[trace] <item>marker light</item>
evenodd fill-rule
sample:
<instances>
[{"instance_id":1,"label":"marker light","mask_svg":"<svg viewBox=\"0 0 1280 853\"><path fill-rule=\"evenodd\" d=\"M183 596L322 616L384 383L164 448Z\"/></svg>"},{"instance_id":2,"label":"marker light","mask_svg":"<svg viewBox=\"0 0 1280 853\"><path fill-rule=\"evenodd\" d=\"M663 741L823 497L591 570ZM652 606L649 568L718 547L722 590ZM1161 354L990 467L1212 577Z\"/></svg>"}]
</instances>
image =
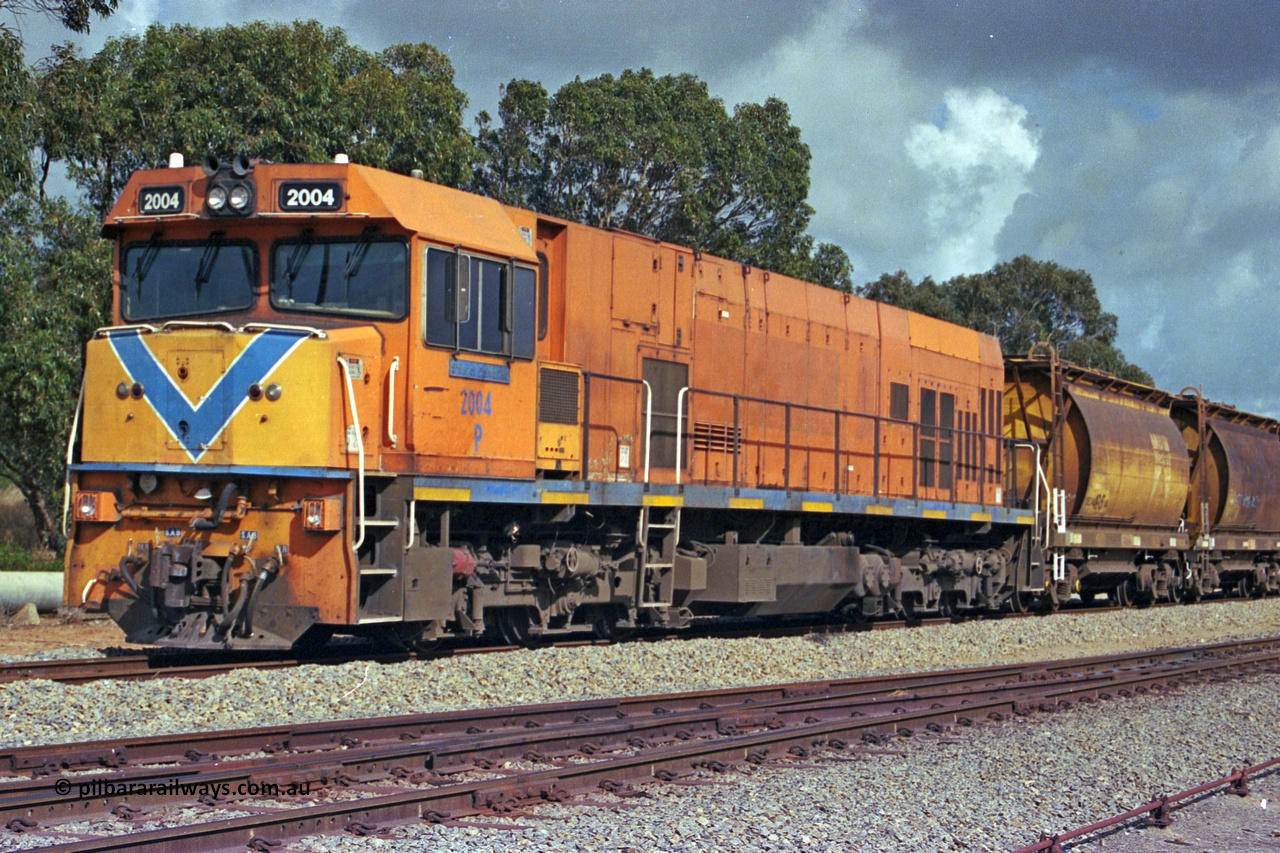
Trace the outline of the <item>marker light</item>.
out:
<instances>
[{"instance_id":1,"label":"marker light","mask_svg":"<svg viewBox=\"0 0 1280 853\"><path fill-rule=\"evenodd\" d=\"M114 523L120 518L114 494L110 492L82 491L77 494L74 503L74 518L78 521L88 521Z\"/></svg>"}]
</instances>

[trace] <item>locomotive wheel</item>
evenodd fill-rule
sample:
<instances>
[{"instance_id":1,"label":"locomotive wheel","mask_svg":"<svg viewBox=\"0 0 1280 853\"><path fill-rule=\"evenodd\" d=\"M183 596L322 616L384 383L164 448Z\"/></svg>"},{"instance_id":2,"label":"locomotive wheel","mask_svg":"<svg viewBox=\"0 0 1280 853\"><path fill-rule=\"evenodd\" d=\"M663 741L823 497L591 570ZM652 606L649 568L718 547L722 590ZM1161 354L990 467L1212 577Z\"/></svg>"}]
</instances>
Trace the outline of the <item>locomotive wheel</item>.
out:
<instances>
[{"instance_id":1,"label":"locomotive wheel","mask_svg":"<svg viewBox=\"0 0 1280 853\"><path fill-rule=\"evenodd\" d=\"M1026 591L1020 591L1015 587L1009 598L1010 606L1013 613L1028 613L1034 604L1034 595Z\"/></svg>"},{"instance_id":2,"label":"locomotive wheel","mask_svg":"<svg viewBox=\"0 0 1280 853\"><path fill-rule=\"evenodd\" d=\"M541 636L532 632L532 621L529 608L515 607L498 609L496 619L498 628L501 635L508 644L528 648L536 647L541 642Z\"/></svg>"},{"instance_id":3,"label":"locomotive wheel","mask_svg":"<svg viewBox=\"0 0 1280 853\"><path fill-rule=\"evenodd\" d=\"M591 624L593 634L599 639L611 642L620 642L628 639L636 633L634 627L623 627L619 625L619 614L608 609L602 609L595 614Z\"/></svg>"}]
</instances>

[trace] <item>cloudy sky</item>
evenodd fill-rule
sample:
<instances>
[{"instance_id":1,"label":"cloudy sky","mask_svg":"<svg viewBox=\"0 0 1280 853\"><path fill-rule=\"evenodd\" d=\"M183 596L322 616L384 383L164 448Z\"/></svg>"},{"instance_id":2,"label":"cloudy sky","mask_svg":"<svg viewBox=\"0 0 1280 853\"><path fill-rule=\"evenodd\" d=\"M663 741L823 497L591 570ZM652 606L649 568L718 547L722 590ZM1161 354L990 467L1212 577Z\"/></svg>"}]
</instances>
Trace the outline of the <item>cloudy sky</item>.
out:
<instances>
[{"instance_id":1,"label":"cloudy sky","mask_svg":"<svg viewBox=\"0 0 1280 853\"><path fill-rule=\"evenodd\" d=\"M77 42L91 53L107 38L160 22L212 26L261 18L287 21L304 17L343 27L354 41L373 51L401 41L428 41L449 54L473 112L496 107L499 85L517 76L539 80L552 91L567 80L644 66L662 73L693 72L729 105L777 96L786 101L812 152L813 234L841 245L853 259L857 283L903 268L916 279L982 271L1022 253L1090 272L1106 308L1119 316L1121 349L1171 391L1197 384L1209 398L1280 417L1280 222L1280 3L1115 0L803 2L799 0L709 0L667 5L605 0L268 0L211 2L122 0L120 11ZM18 22L33 61L67 34L31 15Z\"/></svg>"}]
</instances>

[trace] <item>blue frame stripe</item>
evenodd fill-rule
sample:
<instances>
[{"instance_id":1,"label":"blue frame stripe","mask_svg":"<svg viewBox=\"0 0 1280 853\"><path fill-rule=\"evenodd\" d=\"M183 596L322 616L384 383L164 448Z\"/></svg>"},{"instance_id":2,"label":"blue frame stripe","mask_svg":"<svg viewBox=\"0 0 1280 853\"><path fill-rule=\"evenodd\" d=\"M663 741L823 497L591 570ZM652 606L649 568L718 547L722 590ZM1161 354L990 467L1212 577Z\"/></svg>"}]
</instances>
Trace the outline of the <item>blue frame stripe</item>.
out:
<instances>
[{"instance_id":1,"label":"blue frame stripe","mask_svg":"<svg viewBox=\"0 0 1280 853\"><path fill-rule=\"evenodd\" d=\"M980 504L960 504L858 495L840 495L767 489L734 489L722 487L661 485L618 482L600 482L520 480L419 476L414 479L415 487L469 489L472 502L489 503L540 504L544 493L587 494L591 506L641 506L646 496L682 497L684 509L727 510L730 498L760 499L763 510L803 512L805 503L830 503L835 514L870 515L869 508L879 507L892 510L892 517L938 520L924 516L925 511L945 513L948 520L972 522L972 514L989 514L993 523L1015 524L1019 518L1030 516L1030 512Z\"/></svg>"},{"instance_id":2,"label":"blue frame stripe","mask_svg":"<svg viewBox=\"0 0 1280 853\"><path fill-rule=\"evenodd\" d=\"M356 475L353 470L304 467L224 465L190 465L147 463L89 463L74 463L70 467L71 472L123 472L136 473L147 472L204 477L235 476L256 476L289 477L311 479L352 479Z\"/></svg>"}]
</instances>

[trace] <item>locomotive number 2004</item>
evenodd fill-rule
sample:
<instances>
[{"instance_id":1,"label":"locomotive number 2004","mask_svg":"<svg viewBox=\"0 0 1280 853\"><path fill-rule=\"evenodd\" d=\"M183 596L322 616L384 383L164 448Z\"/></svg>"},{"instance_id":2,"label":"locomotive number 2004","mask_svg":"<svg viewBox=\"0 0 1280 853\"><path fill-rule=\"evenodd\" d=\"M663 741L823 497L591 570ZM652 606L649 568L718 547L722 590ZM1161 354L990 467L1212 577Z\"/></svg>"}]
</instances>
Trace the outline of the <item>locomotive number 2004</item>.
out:
<instances>
[{"instance_id":1,"label":"locomotive number 2004","mask_svg":"<svg viewBox=\"0 0 1280 853\"><path fill-rule=\"evenodd\" d=\"M185 195L183 187L177 186L147 187L138 192L138 209L140 214L159 214L176 213L184 210L185 200Z\"/></svg>"},{"instance_id":2,"label":"locomotive number 2004","mask_svg":"<svg viewBox=\"0 0 1280 853\"><path fill-rule=\"evenodd\" d=\"M285 182L280 185L278 195L278 205L281 210L336 211L342 207L343 193L341 184L337 182Z\"/></svg>"}]
</instances>

